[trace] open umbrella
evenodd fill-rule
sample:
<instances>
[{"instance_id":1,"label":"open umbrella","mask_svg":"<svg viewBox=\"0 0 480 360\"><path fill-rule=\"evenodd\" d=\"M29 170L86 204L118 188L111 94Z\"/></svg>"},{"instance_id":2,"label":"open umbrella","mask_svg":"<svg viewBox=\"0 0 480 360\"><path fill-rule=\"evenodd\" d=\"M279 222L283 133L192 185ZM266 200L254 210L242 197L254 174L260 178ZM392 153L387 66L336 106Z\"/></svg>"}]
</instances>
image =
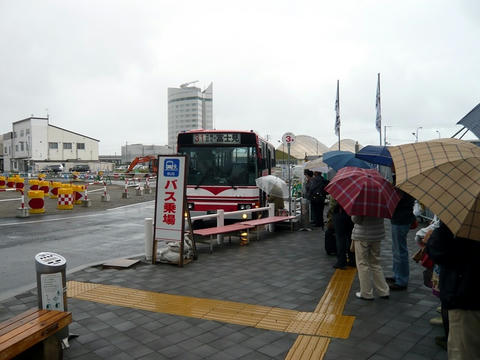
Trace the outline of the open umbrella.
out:
<instances>
[{"instance_id":1,"label":"open umbrella","mask_svg":"<svg viewBox=\"0 0 480 360\"><path fill-rule=\"evenodd\" d=\"M256 179L256 185L262 190L269 195L275 196L284 199L288 199L289 195L288 186L285 181L278 177L273 175L266 175Z\"/></svg>"},{"instance_id":2,"label":"open umbrella","mask_svg":"<svg viewBox=\"0 0 480 360\"><path fill-rule=\"evenodd\" d=\"M358 151L355 155L356 158L366 161L370 163L382 165L391 167L393 163L390 153L387 147L385 146L367 145Z\"/></svg>"},{"instance_id":3,"label":"open umbrella","mask_svg":"<svg viewBox=\"0 0 480 360\"><path fill-rule=\"evenodd\" d=\"M324 173L328 173L329 167L328 169L328 165L323 162L320 158L305 162L304 168L312 171L316 171Z\"/></svg>"},{"instance_id":4,"label":"open umbrella","mask_svg":"<svg viewBox=\"0 0 480 360\"><path fill-rule=\"evenodd\" d=\"M396 177L396 183L399 188L410 194L427 207L443 221L456 236L480 241L480 148L466 141L455 139L439 139L428 141L389 147L392 156Z\"/></svg>"},{"instance_id":5,"label":"open umbrella","mask_svg":"<svg viewBox=\"0 0 480 360\"><path fill-rule=\"evenodd\" d=\"M337 171L343 167L350 166L367 169L370 168L370 165L363 161L355 157L354 153L347 151L340 151L331 151L324 153L322 158L324 163L325 163L335 170Z\"/></svg>"},{"instance_id":6,"label":"open umbrella","mask_svg":"<svg viewBox=\"0 0 480 360\"><path fill-rule=\"evenodd\" d=\"M346 167L339 170L335 176L326 187L325 190L341 205L348 215L361 215L387 218L391 218L393 214L400 197L392 184L382 177L380 173L374 169L365 169L354 167Z\"/></svg>"}]
</instances>

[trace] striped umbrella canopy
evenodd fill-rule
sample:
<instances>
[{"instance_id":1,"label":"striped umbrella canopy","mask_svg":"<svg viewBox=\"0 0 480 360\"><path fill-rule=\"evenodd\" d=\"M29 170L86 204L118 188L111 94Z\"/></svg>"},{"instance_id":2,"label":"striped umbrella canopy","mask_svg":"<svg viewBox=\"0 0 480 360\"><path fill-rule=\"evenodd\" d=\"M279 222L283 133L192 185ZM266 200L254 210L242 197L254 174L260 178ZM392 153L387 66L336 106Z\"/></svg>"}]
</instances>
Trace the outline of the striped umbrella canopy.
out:
<instances>
[{"instance_id":1,"label":"striped umbrella canopy","mask_svg":"<svg viewBox=\"0 0 480 360\"><path fill-rule=\"evenodd\" d=\"M449 138L389 147L389 151L392 156L396 178L396 186L410 194L427 207L434 213L447 225L454 235L461 237L480 241L480 148L467 141Z\"/></svg>"},{"instance_id":2,"label":"striped umbrella canopy","mask_svg":"<svg viewBox=\"0 0 480 360\"><path fill-rule=\"evenodd\" d=\"M365 169L354 167L345 167L340 169L325 189L343 208L348 215L359 215L388 218L391 218L401 197L392 184L387 180L375 169Z\"/></svg>"}]
</instances>

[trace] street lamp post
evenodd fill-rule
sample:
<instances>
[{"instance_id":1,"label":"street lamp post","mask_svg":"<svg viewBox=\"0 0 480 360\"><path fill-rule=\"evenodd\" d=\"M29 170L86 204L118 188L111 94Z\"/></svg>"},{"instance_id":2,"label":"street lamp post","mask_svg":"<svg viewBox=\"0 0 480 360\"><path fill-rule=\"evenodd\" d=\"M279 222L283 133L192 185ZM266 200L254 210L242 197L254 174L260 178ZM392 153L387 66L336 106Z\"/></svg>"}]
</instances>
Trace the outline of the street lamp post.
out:
<instances>
[{"instance_id":1,"label":"street lamp post","mask_svg":"<svg viewBox=\"0 0 480 360\"><path fill-rule=\"evenodd\" d=\"M438 130L436 130L436 133L438 134L439 140L441 138L440 131Z\"/></svg>"},{"instance_id":2,"label":"street lamp post","mask_svg":"<svg viewBox=\"0 0 480 360\"><path fill-rule=\"evenodd\" d=\"M391 126L384 125L384 146L387 146L387 135L386 137L387 132L387 128L393 127Z\"/></svg>"},{"instance_id":3,"label":"street lamp post","mask_svg":"<svg viewBox=\"0 0 480 360\"><path fill-rule=\"evenodd\" d=\"M422 127L417 127L416 130L416 132L412 132L412 135L414 135L416 139L415 142L418 142L418 135L419 129L422 129Z\"/></svg>"}]
</instances>

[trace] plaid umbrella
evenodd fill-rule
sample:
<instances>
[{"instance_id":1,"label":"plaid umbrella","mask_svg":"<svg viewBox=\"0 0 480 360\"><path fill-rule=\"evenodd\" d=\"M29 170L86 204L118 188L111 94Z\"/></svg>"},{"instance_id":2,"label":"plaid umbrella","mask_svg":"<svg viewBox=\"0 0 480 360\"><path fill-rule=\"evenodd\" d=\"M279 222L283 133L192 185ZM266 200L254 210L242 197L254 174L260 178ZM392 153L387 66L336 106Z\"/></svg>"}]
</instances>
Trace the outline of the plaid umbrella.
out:
<instances>
[{"instance_id":1,"label":"plaid umbrella","mask_svg":"<svg viewBox=\"0 0 480 360\"><path fill-rule=\"evenodd\" d=\"M391 218L397 204L400 199L400 196L395 189L392 184L382 177L378 171L374 169L365 169L354 167L346 167L339 170L335 176L330 182L325 189L343 208L349 215L361 215L377 217Z\"/></svg>"},{"instance_id":2,"label":"plaid umbrella","mask_svg":"<svg viewBox=\"0 0 480 360\"><path fill-rule=\"evenodd\" d=\"M466 141L450 138L452 139L441 139L389 147L396 174L396 183L399 188L410 194L426 206L440 218L456 236L480 241L480 148Z\"/></svg>"}]
</instances>

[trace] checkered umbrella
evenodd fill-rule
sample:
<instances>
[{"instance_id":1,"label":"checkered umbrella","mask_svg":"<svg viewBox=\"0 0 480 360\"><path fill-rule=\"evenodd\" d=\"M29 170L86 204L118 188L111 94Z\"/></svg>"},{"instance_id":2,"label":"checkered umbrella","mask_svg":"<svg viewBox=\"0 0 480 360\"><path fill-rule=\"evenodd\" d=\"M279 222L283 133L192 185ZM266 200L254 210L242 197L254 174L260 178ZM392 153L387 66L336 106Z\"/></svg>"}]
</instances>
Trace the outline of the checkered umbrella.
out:
<instances>
[{"instance_id":1,"label":"checkered umbrella","mask_svg":"<svg viewBox=\"0 0 480 360\"><path fill-rule=\"evenodd\" d=\"M387 218L391 218L400 197L392 184L382 177L380 173L374 169L365 169L354 167L347 167L340 169L325 189L343 208L348 215L361 215Z\"/></svg>"},{"instance_id":2,"label":"checkered umbrella","mask_svg":"<svg viewBox=\"0 0 480 360\"><path fill-rule=\"evenodd\" d=\"M466 141L450 138L452 139L441 139L389 147L392 157L396 175L396 186L410 194L427 207L441 219L456 236L467 238L480 241L480 148Z\"/></svg>"}]
</instances>

